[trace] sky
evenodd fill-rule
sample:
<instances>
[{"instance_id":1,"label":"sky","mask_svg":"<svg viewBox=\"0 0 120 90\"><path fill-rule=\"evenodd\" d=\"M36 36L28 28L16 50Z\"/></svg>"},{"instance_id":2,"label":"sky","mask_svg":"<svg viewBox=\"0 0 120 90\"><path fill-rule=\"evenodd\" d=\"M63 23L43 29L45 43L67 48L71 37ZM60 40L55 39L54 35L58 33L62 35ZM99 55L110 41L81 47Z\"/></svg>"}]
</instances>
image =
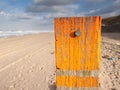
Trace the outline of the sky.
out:
<instances>
[{"instance_id":1,"label":"sky","mask_svg":"<svg viewBox=\"0 0 120 90\"><path fill-rule=\"evenodd\" d=\"M49 31L53 31L54 27L54 18L57 17L61 17L78 16L94 16L99 15L103 17L104 18L112 16L115 16L120 14L120 0L0 0L0 30L6 31L7 30L30 30Z\"/></svg>"}]
</instances>

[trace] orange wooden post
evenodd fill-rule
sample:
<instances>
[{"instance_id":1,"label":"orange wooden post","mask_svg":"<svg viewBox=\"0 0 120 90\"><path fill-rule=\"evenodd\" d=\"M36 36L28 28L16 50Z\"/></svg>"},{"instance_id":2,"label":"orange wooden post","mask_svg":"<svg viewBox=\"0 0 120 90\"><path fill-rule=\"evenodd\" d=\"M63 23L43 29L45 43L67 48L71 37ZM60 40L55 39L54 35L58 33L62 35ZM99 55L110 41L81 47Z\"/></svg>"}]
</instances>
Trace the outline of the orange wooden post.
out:
<instances>
[{"instance_id":1,"label":"orange wooden post","mask_svg":"<svg viewBox=\"0 0 120 90\"><path fill-rule=\"evenodd\" d=\"M98 77L100 66L100 47L101 29L101 17L99 16L92 16L88 17L73 17L59 18L55 18L55 31L56 49L56 66L57 70L56 75L56 84L57 90L98 90L99 88L99 77Z\"/></svg>"}]
</instances>

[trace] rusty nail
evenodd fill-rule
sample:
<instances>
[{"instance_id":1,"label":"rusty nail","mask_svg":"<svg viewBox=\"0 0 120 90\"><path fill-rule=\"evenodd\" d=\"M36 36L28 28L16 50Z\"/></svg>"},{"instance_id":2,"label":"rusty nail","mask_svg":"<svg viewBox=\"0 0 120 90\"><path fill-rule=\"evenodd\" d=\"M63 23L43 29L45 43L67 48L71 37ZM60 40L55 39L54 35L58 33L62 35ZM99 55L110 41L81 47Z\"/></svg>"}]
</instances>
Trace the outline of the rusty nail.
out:
<instances>
[{"instance_id":1,"label":"rusty nail","mask_svg":"<svg viewBox=\"0 0 120 90\"><path fill-rule=\"evenodd\" d=\"M74 35L75 33L75 36L80 36L81 33L80 30L76 30L78 31L75 31Z\"/></svg>"}]
</instances>

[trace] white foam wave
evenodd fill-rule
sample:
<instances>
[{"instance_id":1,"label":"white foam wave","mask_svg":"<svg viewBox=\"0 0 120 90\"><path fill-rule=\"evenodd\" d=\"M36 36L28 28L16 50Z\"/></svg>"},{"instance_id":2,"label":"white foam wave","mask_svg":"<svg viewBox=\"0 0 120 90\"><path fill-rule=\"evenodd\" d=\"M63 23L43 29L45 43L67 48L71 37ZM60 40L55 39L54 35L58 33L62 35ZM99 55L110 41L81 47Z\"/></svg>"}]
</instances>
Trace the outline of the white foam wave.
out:
<instances>
[{"instance_id":1,"label":"white foam wave","mask_svg":"<svg viewBox=\"0 0 120 90\"><path fill-rule=\"evenodd\" d=\"M0 37L3 37L16 36L29 34L35 34L45 32L52 32L50 31L45 30L47 31L21 31L23 30L14 31L10 30L12 31L0 31Z\"/></svg>"}]
</instances>

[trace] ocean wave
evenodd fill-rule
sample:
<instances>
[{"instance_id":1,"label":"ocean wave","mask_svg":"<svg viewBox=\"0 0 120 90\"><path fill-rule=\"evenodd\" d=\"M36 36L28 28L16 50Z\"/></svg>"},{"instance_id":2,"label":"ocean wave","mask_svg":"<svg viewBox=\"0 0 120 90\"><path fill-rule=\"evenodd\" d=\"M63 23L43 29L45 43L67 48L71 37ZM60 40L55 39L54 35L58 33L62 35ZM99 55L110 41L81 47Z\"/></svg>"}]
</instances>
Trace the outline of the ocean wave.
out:
<instances>
[{"instance_id":1,"label":"ocean wave","mask_svg":"<svg viewBox=\"0 0 120 90\"><path fill-rule=\"evenodd\" d=\"M44 31L24 31L20 30L16 31L10 30L12 31L8 30L10 31L1 31L0 29L0 37L3 37L16 36L30 34L35 34L45 32L52 32L50 31L46 31L48 30Z\"/></svg>"}]
</instances>

